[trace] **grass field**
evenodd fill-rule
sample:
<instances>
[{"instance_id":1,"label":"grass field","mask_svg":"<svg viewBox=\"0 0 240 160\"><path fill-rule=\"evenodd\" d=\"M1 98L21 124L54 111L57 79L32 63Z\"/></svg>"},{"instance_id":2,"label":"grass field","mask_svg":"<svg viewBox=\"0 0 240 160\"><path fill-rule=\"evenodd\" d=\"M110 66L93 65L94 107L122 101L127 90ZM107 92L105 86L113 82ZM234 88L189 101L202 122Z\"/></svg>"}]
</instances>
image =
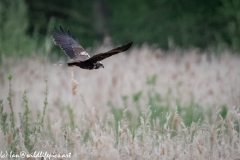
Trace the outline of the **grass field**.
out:
<instances>
[{"instance_id":1,"label":"grass field","mask_svg":"<svg viewBox=\"0 0 240 160\"><path fill-rule=\"evenodd\" d=\"M52 64L57 62L50 62L47 57L33 56L19 60L11 58L3 59L3 63L0 69L0 116L1 120L0 143L0 151L12 151L15 155L25 150L29 154L35 151L46 151L50 154L71 154L71 159L238 159L240 155L239 125L240 121L240 57L227 52L218 57L211 54L201 54L196 50L183 51L178 49L167 52L146 46L132 48L127 54L123 53L110 58L103 61L105 68L91 71L77 68L69 68ZM109 47L101 47L94 50L94 54L105 50Z\"/></svg>"}]
</instances>

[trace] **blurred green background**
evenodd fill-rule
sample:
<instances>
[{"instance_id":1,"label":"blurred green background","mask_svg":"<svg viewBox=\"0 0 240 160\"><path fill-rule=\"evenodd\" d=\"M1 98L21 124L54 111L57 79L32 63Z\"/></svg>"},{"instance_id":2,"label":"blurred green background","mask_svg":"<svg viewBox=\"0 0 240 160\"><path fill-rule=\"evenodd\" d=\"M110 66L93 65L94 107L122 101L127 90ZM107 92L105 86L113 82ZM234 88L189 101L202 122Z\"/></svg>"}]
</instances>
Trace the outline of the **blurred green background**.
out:
<instances>
[{"instance_id":1,"label":"blurred green background","mask_svg":"<svg viewBox=\"0 0 240 160\"><path fill-rule=\"evenodd\" d=\"M115 44L122 44L132 40L136 44L140 45L144 43L157 46L163 49L168 49L174 46L180 47L184 49L195 47L202 49L207 49L211 47L220 47L228 48L234 51L239 51L240 47L240 0L150 0L121 0L116 1L108 0L90 0L86 1L80 0L53 0L42 0L38 1L28 0L0 0L0 54L5 56L18 55L24 55L41 50L46 44L46 39L50 37L48 32L56 26L62 25L64 29L69 29L74 37L86 48L101 43L105 35L110 36Z\"/></svg>"}]
</instances>

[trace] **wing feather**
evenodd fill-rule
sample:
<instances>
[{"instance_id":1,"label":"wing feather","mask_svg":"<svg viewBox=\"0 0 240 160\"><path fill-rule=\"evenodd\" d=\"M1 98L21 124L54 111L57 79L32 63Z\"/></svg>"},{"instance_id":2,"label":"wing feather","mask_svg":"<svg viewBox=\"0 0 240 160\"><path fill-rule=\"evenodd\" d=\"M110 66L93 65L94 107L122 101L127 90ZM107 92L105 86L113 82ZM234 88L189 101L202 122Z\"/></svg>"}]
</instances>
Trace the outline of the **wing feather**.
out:
<instances>
[{"instance_id":1,"label":"wing feather","mask_svg":"<svg viewBox=\"0 0 240 160\"><path fill-rule=\"evenodd\" d=\"M98 61L100 61L113 55L117 54L121 52L123 52L127 50L131 47L132 43L132 42L129 43L124 45L111 50L107 52L102 53L95 55L85 61L90 61L94 63Z\"/></svg>"},{"instance_id":2,"label":"wing feather","mask_svg":"<svg viewBox=\"0 0 240 160\"><path fill-rule=\"evenodd\" d=\"M53 40L55 43L57 45L64 51L69 58L76 60L84 61L90 58L89 54L85 51L83 47L74 40L71 35L69 30L68 29L66 33L60 25L60 30L59 30L54 27L55 30L52 32L52 36Z\"/></svg>"}]
</instances>

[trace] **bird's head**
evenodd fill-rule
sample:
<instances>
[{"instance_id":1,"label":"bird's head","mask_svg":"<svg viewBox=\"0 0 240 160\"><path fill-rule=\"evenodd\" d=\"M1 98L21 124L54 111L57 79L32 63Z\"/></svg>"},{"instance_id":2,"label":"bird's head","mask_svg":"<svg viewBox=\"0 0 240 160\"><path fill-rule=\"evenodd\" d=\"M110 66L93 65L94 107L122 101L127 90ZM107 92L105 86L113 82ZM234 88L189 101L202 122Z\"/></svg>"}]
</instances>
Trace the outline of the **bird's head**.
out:
<instances>
[{"instance_id":1,"label":"bird's head","mask_svg":"<svg viewBox=\"0 0 240 160\"><path fill-rule=\"evenodd\" d=\"M101 62L97 62L96 64L95 62L95 66L94 69L99 69L100 67L104 68L104 66Z\"/></svg>"}]
</instances>

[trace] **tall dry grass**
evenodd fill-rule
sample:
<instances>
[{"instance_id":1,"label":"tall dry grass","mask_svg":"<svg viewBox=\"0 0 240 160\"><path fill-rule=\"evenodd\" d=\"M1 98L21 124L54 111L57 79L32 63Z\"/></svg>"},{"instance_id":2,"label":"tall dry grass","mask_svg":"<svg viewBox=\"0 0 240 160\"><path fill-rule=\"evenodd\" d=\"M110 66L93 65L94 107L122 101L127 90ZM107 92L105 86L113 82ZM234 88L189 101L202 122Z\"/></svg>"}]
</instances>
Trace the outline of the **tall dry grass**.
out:
<instances>
[{"instance_id":1,"label":"tall dry grass","mask_svg":"<svg viewBox=\"0 0 240 160\"><path fill-rule=\"evenodd\" d=\"M183 103L187 102L190 98L190 94L194 95L195 100L203 106L207 107L226 104L228 106L240 106L240 90L238 86L240 85L240 69L239 57L227 53L222 55L221 58L210 57L210 63L207 59L207 54L200 55L196 50L185 51L187 54L179 55L182 51L177 50L166 54L158 49L152 49L146 46L139 48L133 47L128 53L129 55L122 53L103 61L105 68L97 70L84 70L76 67L70 68L59 66L55 66L44 58L26 58L16 62L10 59L6 59L0 71L1 75L0 79L1 97L6 98L8 94L8 83L7 78L9 73L13 75L12 86L14 97L14 106L20 106L23 91L27 90L29 98L29 104L37 109L43 105L40 100L44 98L44 94L40 94L45 90L45 80L48 80L49 90L49 105L52 108L76 103L73 106L79 107L82 113L86 112L87 107L101 108L100 112L107 112L106 107L106 103L109 99L117 103L122 103L121 95L130 95L139 91L144 91L148 89L146 82L146 78L154 74L158 77L155 88L160 94L165 95L171 90L169 99L172 99L172 106L175 107L175 99L180 97ZM71 92L71 72L78 83L78 88L76 96L72 97ZM94 52L97 53L108 49L101 49Z\"/></svg>"},{"instance_id":2,"label":"tall dry grass","mask_svg":"<svg viewBox=\"0 0 240 160\"><path fill-rule=\"evenodd\" d=\"M221 57L207 56L207 54L201 54L196 50L185 51L177 50L165 53L158 49L143 46L131 48L127 55L123 53L102 61L106 68L92 71L75 68L69 68L62 66L53 66L46 58L36 57L26 58L18 61L11 59L5 59L0 71L0 97L3 101L4 111L9 112L7 99L9 91L9 82L7 78L9 73L13 76L12 83L12 105L16 114L23 110L22 99L24 91L26 90L29 109L32 113L32 119L36 118L38 111L42 110L46 96L46 79L48 84L47 107L44 131L29 134L29 138L34 150L61 153L72 152L72 159L190 159L236 159L240 156L239 125L240 119L239 115L240 97L240 58L228 53L222 54ZM117 134L113 127L114 118L107 104L108 100L123 107L122 95L131 95L140 91L145 94L149 91L149 87L146 83L146 78L155 74L158 76L154 89L162 96L164 102L174 109L178 103L176 102L177 98L183 106L189 102L192 94L195 101L206 109L211 107L214 112L211 122L207 120L202 124L192 123L190 127L186 126L177 112L171 114L163 115L167 120L160 129L157 122L151 125L150 118L151 112L145 102L147 100L144 95L139 102L143 112L140 118L140 125L133 129L129 127L126 111L137 112L133 101L127 101L128 109L124 110L123 117L118 123ZM0 132L1 150L7 150L10 143L11 132L6 135ZM229 109L226 117L222 119L216 106L227 105ZM19 119L15 121L19 139L23 140ZM18 150L27 150L23 141L18 141ZM100 48L95 50L96 54L108 48Z\"/></svg>"}]
</instances>

